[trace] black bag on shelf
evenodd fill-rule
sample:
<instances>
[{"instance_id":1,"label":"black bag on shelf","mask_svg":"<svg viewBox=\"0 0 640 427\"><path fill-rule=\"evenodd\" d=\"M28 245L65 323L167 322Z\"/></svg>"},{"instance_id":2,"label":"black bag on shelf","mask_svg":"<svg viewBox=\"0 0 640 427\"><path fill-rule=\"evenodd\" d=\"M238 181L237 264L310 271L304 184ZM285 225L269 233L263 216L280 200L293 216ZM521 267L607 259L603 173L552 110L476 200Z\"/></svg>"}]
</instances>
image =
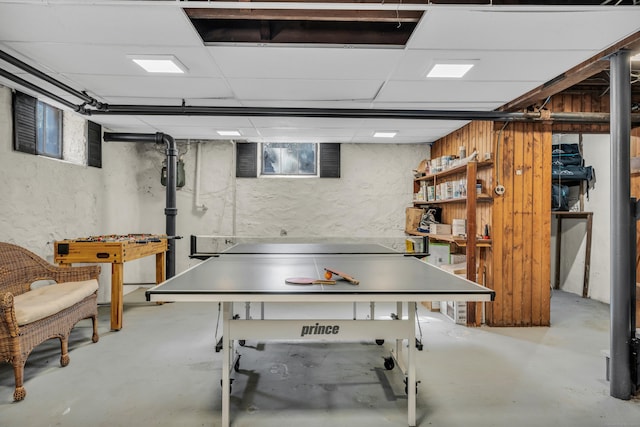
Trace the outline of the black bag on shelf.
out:
<instances>
[{"instance_id":1,"label":"black bag on shelf","mask_svg":"<svg viewBox=\"0 0 640 427\"><path fill-rule=\"evenodd\" d=\"M583 159L578 144L554 144L552 147L552 164L555 166L567 166L572 165L579 166L583 166Z\"/></svg>"},{"instance_id":2,"label":"black bag on shelf","mask_svg":"<svg viewBox=\"0 0 640 427\"><path fill-rule=\"evenodd\" d=\"M552 186L552 202L551 207L552 211L569 211L568 199L569 191L569 187L565 185L555 184L555 182Z\"/></svg>"},{"instance_id":3,"label":"black bag on shelf","mask_svg":"<svg viewBox=\"0 0 640 427\"><path fill-rule=\"evenodd\" d=\"M552 167L552 179L561 183L571 183L575 184L581 181L591 181L593 177L593 170L592 166L579 166L575 165L559 166L554 164Z\"/></svg>"}]
</instances>

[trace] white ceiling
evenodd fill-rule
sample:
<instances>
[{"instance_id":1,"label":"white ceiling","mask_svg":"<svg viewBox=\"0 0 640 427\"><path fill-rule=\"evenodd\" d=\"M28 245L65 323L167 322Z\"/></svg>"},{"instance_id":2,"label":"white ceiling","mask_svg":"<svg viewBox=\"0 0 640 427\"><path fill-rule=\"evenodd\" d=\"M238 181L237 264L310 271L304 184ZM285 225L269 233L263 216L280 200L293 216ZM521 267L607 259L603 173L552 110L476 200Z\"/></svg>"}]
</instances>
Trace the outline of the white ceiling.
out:
<instances>
[{"instance_id":1,"label":"white ceiling","mask_svg":"<svg viewBox=\"0 0 640 427\"><path fill-rule=\"evenodd\" d=\"M433 110L494 110L588 59L640 29L640 7L624 6L561 7L404 5L390 4L333 4L313 3L313 7L401 9L426 11L405 48L363 48L291 46L205 46L182 9L189 7L238 7L238 2L116 1L29 0L19 1L0 0L0 49L106 104L181 105L205 106L343 108ZM94 115L90 119L115 132L164 132L176 138L229 139L215 134L216 129L238 129L242 134L241 140L269 142L417 143L433 141L465 125L465 121L394 119L356 119L151 116L116 116ZM127 57L133 54L173 54L189 69L185 75L148 75ZM426 80L425 75L431 64L440 59L476 60L476 66L461 80ZM78 105L81 101L30 76L22 70L0 61L1 68L38 84ZM394 140L372 138L375 130L399 131ZM286 3L286 8L310 8L309 3ZM252 7L278 7L279 3L252 4ZM0 77L0 84L16 88L16 84Z\"/></svg>"}]
</instances>

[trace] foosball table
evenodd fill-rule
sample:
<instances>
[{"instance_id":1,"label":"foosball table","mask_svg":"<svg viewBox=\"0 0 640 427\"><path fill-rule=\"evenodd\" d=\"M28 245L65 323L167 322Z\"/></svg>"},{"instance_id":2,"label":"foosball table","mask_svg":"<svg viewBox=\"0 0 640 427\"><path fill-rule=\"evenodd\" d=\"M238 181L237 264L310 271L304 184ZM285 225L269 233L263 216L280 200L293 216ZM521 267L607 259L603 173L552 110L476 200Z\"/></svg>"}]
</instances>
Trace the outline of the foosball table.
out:
<instances>
[{"instance_id":1,"label":"foosball table","mask_svg":"<svg viewBox=\"0 0 640 427\"><path fill-rule=\"evenodd\" d=\"M146 234L129 234L125 235L106 235L56 241L54 245L54 261L61 266L69 266L74 263L108 263L112 264L111 297L111 330L121 330L123 323L123 277L124 263L130 261L153 255L156 255L156 283L159 284L165 280L165 257L168 247L166 235Z\"/></svg>"}]
</instances>

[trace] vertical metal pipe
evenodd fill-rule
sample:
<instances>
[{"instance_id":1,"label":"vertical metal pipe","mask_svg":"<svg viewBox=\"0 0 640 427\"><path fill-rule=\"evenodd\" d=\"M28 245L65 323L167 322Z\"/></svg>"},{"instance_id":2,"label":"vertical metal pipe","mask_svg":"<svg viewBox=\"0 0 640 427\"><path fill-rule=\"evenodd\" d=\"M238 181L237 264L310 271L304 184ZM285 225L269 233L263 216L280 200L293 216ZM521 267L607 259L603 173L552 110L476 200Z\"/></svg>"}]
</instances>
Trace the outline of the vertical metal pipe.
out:
<instances>
[{"instance_id":1,"label":"vertical metal pipe","mask_svg":"<svg viewBox=\"0 0 640 427\"><path fill-rule=\"evenodd\" d=\"M175 246L177 209L176 204L177 180L177 163L178 152L176 144L173 138L169 135L159 132L155 134L131 133L114 133L104 132L103 137L104 141L131 142L142 142L165 143L166 147L167 175L165 211L166 221L166 233L169 237L168 242L168 249L166 257L166 278L172 278L175 274L175 263L176 255Z\"/></svg>"},{"instance_id":2,"label":"vertical metal pipe","mask_svg":"<svg viewBox=\"0 0 640 427\"><path fill-rule=\"evenodd\" d=\"M176 223L177 209L176 201L177 179L177 172L178 152L176 144L173 138L167 134L157 133L158 137L162 139L166 145L167 174L166 193L166 205L165 209L166 223L166 233L170 237L168 241L168 250L166 262L166 277L169 278L175 276L175 239L171 237L176 235Z\"/></svg>"},{"instance_id":3,"label":"vertical metal pipe","mask_svg":"<svg viewBox=\"0 0 640 427\"><path fill-rule=\"evenodd\" d=\"M622 50L610 57L611 73L610 82L611 92L610 97L611 113L610 118L611 140L611 216L610 221L611 231L610 316L611 320L610 343L610 396L628 401L631 397L633 386L631 375L631 305L630 299L632 286L636 287L631 276L632 266L630 248L635 242L635 235L630 235L632 216L630 193L630 136L631 112L630 55L628 51Z\"/></svg>"}]
</instances>

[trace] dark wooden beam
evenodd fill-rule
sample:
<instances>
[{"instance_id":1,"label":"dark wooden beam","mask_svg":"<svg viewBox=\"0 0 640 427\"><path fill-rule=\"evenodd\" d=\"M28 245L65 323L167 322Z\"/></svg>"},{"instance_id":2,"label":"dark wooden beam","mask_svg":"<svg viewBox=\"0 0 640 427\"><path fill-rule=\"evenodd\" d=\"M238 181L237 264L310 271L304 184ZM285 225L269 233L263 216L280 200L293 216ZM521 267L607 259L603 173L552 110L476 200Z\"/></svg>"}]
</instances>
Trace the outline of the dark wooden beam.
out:
<instances>
[{"instance_id":1,"label":"dark wooden beam","mask_svg":"<svg viewBox=\"0 0 640 427\"><path fill-rule=\"evenodd\" d=\"M340 21L363 22L418 22L422 15L422 11L369 10L339 10L275 9L227 9L205 8L186 8L185 12L190 19L218 19L241 20L273 20L320 21Z\"/></svg>"},{"instance_id":2,"label":"dark wooden beam","mask_svg":"<svg viewBox=\"0 0 640 427\"><path fill-rule=\"evenodd\" d=\"M524 109L545 99L568 89L599 73L609 69L609 65L608 56L622 49L629 49L636 53L640 52L640 32L637 32L596 55L546 83L514 100L504 105L501 109L503 111L515 111Z\"/></svg>"}]
</instances>

